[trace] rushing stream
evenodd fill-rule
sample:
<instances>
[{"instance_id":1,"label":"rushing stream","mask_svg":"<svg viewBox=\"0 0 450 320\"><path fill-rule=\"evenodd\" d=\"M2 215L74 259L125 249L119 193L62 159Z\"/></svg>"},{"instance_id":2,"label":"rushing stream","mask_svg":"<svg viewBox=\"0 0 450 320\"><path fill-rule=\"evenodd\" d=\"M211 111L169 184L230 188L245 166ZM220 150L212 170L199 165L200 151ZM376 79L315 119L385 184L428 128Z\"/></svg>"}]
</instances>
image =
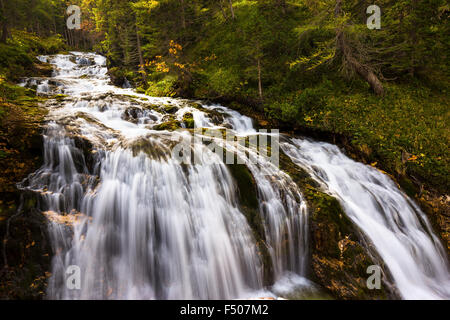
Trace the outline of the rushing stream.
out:
<instances>
[{"instance_id":1,"label":"rushing stream","mask_svg":"<svg viewBox=\"0 0 450 320\"><path fill-rule=\"evenodd\" d=\"M168 119L182 121L187 112L192 114L196 128L230 129L236 136L264 135L255 130L251 119L222 106L208 105L180 99L151 97L136 93L130 88L118 88L109 83L104 57L95 54L74 52L67 55L45 56L39 58L56 66L53 77L46 79L27 79L23 85L36 86L38 94L64 94L57 99L49 100L48 122L44 137L44 165L22 183L22 187L41 194L41 209L48 218L54 256L47 294L50 299L198 299L249 298L261 296L283 296L291 291L316 290L316 286L306 278L308 266L308 235L307 208L299 188L287 175L265 158L256 164L244 155L254 152L251 146L231 144L223 139L222 147L237 154L254 178L258 202L256 211L262 222L262 234L256 235L244 212L235 180L226 163L214 154L206 152L207 146L201 142L195 142L192 149L204 151L201 159L191 164L181 164L173 159L171 149L177 139L182 139L188 130L154 130ZM331 194L338 198L350 218L371 242L386 265L402 298L450 298L450 280L447 256L421 210L386 176L374 169L350 160L335 146L323 143L285 137L280 147L296 164L304 168ZM80 290L70 290L66 284L66 271L69 266L79 266L82 275ZM266 280L267 265L270 265L270 284Z\"/></svg>"}]
</instances>

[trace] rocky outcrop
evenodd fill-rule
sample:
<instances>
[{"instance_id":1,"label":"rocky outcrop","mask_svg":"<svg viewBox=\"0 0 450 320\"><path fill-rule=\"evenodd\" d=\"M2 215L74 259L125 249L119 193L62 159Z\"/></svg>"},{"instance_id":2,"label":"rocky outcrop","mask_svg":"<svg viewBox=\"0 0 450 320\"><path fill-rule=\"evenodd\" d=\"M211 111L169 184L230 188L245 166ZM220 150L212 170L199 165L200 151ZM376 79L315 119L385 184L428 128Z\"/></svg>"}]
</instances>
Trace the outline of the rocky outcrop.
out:
<instances>
[{"instance_id":1,"label":"rocky outcrop","mask_svg":"<svg viewBox=\"0 0 450 320\"><path fill-rule=\"evenodd\" d=\"M237 189L237 195L240 209L245 216L249 225L252 230L263 265L264 279L265 284L269 285L273 283L273 267L266 243L266 241L263 221L259 211L259 206L257 196L257 190L256 183L249 169L244 164L229 164L227 166L235 182Z\"/></svg>"},{"instance_id":2,"label":"rocky outcrop","mask_svg":"<svg viewBox=\"0 0 450 320\"><path fill-rule=\"evenodd\" d=\"M47 231L47 220L40 211L36 209L36 195L29 193L22 193L19 199L13 198L0 205L1 216L0 225L0 235L3 242L1 259L0 274L0 299L41 299L44 297L48 278L50 277L51 248Z\"/></svg>"}]
</instances>

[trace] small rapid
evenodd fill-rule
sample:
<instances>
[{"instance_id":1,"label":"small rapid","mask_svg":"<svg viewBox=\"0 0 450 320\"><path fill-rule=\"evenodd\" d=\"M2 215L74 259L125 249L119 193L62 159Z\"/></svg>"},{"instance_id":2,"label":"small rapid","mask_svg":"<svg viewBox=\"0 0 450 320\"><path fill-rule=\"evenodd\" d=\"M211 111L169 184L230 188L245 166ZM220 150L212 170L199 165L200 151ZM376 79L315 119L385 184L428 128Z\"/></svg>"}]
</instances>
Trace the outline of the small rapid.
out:
<instances>
[{"instance_id":1,"label":"small rapid","mask_svg":"<svg viewBox=\"0 0 450 320\"><path fill-rule=\"evenodd\" d=\"M304 168L331 194L339 200L349 218L358 226L374 246L377 252L381 256L393 278L396 287L404 299L450 299L450 274L447 255L438 238L434 234L425 215L415 203L407 195L403 193L389 177L372 167L351 160L340 151L338 147L327 143L316 142L306 139L293 139L288 143L283 144L282 148L298 165Z\"/></svg>"}]
</instances>

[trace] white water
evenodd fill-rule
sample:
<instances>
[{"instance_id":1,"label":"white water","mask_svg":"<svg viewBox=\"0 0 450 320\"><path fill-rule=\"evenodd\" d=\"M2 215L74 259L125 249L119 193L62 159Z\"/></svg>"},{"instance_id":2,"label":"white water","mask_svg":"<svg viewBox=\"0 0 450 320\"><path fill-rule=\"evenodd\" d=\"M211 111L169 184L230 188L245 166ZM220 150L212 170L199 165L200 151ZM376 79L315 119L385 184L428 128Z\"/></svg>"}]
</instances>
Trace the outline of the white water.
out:
<instances>
[{"instance_id":1,"label":"white water","mask_svg":"<svg viewBox=\"0 0 450 320\"><path fill-rule=\"evenodd\" d=\"M447 256L437 237L433 233L425 215L416 204L403 193L388 176L369 166L354 161L345 156L336 146L304 139L292 139L291 143L284 144L282 148L297 164L306 169L332 194L339 199L349 217L362 231L372 243L390 271L396 286L402 297L406 299L450 299L450 275Z\"/></svg>"},{"instance_id":2,"label":"white water","mask_svg":"<svg viewBox=\"0 0 450 320\"><path fill-rule=\"evenodd\" d=\"M170 104L179 108L173 116L180 121L186 112L192 112L196 127L222 128L231 126L238 136L256 135L251 119L222 106L201 106L226 114L222 123L214 123L208 113L196 108L186 100L150 97L110 85L104 58L98 55L74 52L70 55L59 55L39 58L56 66L53 78L28 80L24 85L37 85L38 94L62 93L69 96L61 101L50 101L49 123L44 137L45 162L42 168L28 178L24 187L42 194L42 209L51 219L50 227L54 252L48 297L54 299L187 299L250 298L261 296L286 296L295 291L312 291L316 287L305 278L308 254L306 205L298 188L287 175L270 163L255 164L243 156L245 152L254 153L251 149L222 142L225 148L240 155L256 181L260 215L263 219L264 245L270 256L270 262L262 260L260 248L238 202L236 185L226 165L220 159L189 165L181 165L171 159L170 146L183 133L153 130L153 126L162 123L169 115L160 106ZM389 269L403 298L449 298L449 276L445 253L432 233L423 214L387 177L372 168L358 164L345 157L335 146L296 139L282 145L282 149L297 163L306 169L341 201L348 215L371 241ZM67 267L74 264L81 268L82 282L80 290L69 290L65 283ZM264 285L263 264L271 263L273 282ZM73 227L66 227L60 220L69 217ZM80 148L80 140L91 145ZM204 144L196 144L193 148L204 149Z\"/></svg>"},{"instance_id":3,"label":"white water","mask_svg":"<svg viewBox=\"0 0 450 320\"><path fill-rule=\"evenodd\" d=\"M184 100L150 97L110 85L104 58L93 54L74 53L40 58L56 66L52 79L34 79L39 94L63 93L69 96L61 101L51 101L48 127L44 136L45 162L42 168L31 176L23 186L42 195L42 209L51 219L50 227L54 252L51 276L48 287L48 297L52 299L199 299L244 298L275 295L264 284L261 252L238 202L236 185L226 165L220 159L191 165L182 165L172 160L169 146L173 144L172 140L183 133L152 130L153 126L163 122L168 115L159 106L170 104L179 108L174 117L180 121L186 111L193 114L196 127L224 128L220 125L215 125L204 111L198 110ZM281 280L279 287L288 287L289 291L302 289L307 282L303 277L306 260L306 208L299 191L287 175L282 174L277 168L267 165L265 174L249 164L258 186L261 200L261 215L264 220L265 245L274 266L273 281ZM222 125L232 126L240 134L255 132L250 119L230 110ZM66 285L66 269L73 264L81 268L81 290L70 290ZM79 145L81 141L89 141L93 153L87 155ZM279 181L271 182L269 174L280 174ZM222 106L203 106L204 108L225 111ZM70 220L71 228L61 223L61 218ZM195 148L205 148L204 144L197 144ZM133 114L132 118L125 118L124 114Z\"/></svg>"}]
</instances>

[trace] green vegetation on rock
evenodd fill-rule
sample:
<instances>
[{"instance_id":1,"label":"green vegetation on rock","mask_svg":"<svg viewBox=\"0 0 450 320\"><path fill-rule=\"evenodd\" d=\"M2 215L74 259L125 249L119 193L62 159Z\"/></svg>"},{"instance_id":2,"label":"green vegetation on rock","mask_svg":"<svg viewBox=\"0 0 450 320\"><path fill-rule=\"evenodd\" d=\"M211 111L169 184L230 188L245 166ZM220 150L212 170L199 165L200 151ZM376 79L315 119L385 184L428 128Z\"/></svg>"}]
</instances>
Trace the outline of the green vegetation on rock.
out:
<instances>
[{"instance_id":1,"label":"green vegetation on rock","mask_svg":"<svg viewBox=\"0 0 450 320\"><path fill-rule=\"evenodd\" d=\"M384 290L369 290L366 285L367 273L367 267L375 264L371 256L374 252L369 252L363 242L362 235L346 215L337 199L323 192L318 184L311 178L307 172L293 163L288 156L280 152L280 169L288 173L301 190L308 205L309 213L309 229L311 269L313 280L327 290L332 297L343 299L384 299L393 294Z\"/></svg>"}]
</instances>

